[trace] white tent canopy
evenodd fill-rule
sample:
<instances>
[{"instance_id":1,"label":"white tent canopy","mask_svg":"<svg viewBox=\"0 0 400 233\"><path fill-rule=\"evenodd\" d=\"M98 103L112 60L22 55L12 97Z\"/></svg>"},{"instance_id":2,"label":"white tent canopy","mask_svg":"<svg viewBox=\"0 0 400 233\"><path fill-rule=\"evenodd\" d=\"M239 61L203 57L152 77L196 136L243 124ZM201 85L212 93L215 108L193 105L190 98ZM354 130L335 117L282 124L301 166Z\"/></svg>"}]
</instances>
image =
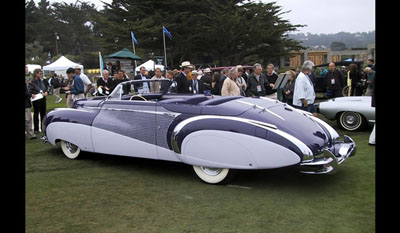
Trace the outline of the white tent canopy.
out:
<instances>
[{"instance_id":1,"label":"white tent canopy","mask_svg":"<svg viewBox=\"0 0 400 233\"><path fill-rule=\"evenodd\" d=\"M41 69L42 67L40 65L36 64L29 64L25 65L28 67L28 72L33 73L34 70L37 69Z\"/></svg>"},{"instance_id":2,"label":"white tent canopy","mask_svg":"<svg viewBox=\"0 0 400 233\"><path fill-rule=\"evenodd\" d=\"M79 66L80 67L82 71L81 71L83 74L83 65L78 64L71 61L65 57L63 56L62 55L59 59L52 63L48 65L43 67L43 71L55 71L56 74L66 76L66 70L69 68L74 68L77 66Z\"/></svg>"},{"instance_id":3,"label":"white tent canopy","mask_svg":"<svg viewBox=\"0 0 400 233\"><path fill-rule=\"evenodd\" d=\"M156 63L152 60L149 60L137 66L135 70L137 74L140 70L140 67L144 66L145 67L147 71L154 71L155 68L160 68L162 72L163 70L164 72L164 65L160 65L154 64Z\"/></svg>"}]
</instances>

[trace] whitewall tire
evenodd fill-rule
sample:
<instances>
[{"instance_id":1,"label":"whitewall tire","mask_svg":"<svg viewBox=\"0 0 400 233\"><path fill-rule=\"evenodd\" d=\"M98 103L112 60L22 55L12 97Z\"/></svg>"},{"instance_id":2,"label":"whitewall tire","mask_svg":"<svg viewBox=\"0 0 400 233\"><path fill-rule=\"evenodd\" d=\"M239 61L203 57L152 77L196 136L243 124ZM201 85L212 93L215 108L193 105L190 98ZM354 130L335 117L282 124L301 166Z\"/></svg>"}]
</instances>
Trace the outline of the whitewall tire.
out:
<instances>
[{"instance_id":1,"label":"whitewall tire","mask_svg":"<svg viewBox=\"0 0 400 233\"><path fill-rule=\"evenodd\" d=\"M203 181L210 184L218 184L227 183L232 180L233 176L233 173L227 168L214 168L199 166L193 166L193 168L197 176Z\"/></svg>"},{"instance_id":2,"label":"whitewall tire","mask_svg":"<svg viewBox=\"0 0 400 233\"><path fill-rule=\"evenodd\" d=\"M350 131L354 131L363 129L365 125L365 121L363 117L360 113L354 112L343 112L339 117L338 122L341 128Z\"/></svg>"},{"instance_id":3,"label":"whitewall tire","mask_svg":"<svg viewBox=\"0 0 400 233\"><path fill-rule=\"evenodd\" d=\"M71 159L75 159L79 156L80 152L81 151L79 147L69 142L65 141L61 141L61 147L64 154L67 158Z\"/></svg>"}]
</instances>

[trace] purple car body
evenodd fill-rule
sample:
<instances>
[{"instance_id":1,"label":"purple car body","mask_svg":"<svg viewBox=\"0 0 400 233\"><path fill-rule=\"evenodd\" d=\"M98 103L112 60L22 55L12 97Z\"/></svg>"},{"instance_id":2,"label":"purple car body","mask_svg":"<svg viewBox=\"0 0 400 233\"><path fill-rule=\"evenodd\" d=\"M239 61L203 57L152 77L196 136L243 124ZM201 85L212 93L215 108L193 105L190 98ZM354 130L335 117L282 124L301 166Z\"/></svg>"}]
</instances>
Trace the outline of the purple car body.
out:
<instances>
[{"instance_id":1,"label":"purple car body","mask_svg":"<svg viewBox=\"0 0 400 233\"><path fill-rule=\"evenodd\" d=\"M97 97L75 101L73 108L60 108L47 113L45 133L47 141L54 145L61 140L64 154L70 158L76 158L81 150L90 152L182 162L193 166L196 173L206 183L220 183L228 180L230 169L268 169L298 165L302 173L317 174L330 173L347 158L355 154L356 144L348 135L341 141L336 131L326 123L306 112L294 108L281 102L264 97L256 98L237 96L224 97L208 95L180 95L171 93L171 87L166 91L154 93L149 89L141 94L136 86L147 82L149 87L154 81L164 85L167 80L150 80L146 81L130 81L120 84L109 97ZM133 93L124 93L123 85L129 85Z\"/></svg>"}]
</instances>

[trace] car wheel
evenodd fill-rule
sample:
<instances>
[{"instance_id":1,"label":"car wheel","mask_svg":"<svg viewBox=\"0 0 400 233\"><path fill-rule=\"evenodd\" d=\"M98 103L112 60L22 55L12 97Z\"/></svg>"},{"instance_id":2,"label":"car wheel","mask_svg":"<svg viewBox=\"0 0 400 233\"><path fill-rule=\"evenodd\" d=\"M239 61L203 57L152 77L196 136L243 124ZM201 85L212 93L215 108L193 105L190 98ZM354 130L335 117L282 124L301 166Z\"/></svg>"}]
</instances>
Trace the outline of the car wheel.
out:
<instances>
[{"instance_id":1,"label":"car wheel","mask_svg":"<svg viewBox=\"0 0 400 233\"><path fill-rule=\"evenodd\" d=\"M71 159L75 159L79 156L80 152L81 151L79 147L69 142L65 141L61 141L61 147L64 154L67 158Z\"/></svg>"},{"instance_id":2,"label":"car wheel","mask_svg":"<svg viewBox=\"0 0 400 233\"><path fill-rule=\"evenodd\" d=\"M224 184L230 182L234 177L235 172L231 171L227 168L215 168L200 166L193 166L193 168L197 176L203 181L210 184Z\"/></svg>"},{"instance_id":3,"label":"car wheel","mask_svg":"<svg viewBox=\"0 0 400 233\"><path fill-rule=\"evenodd\" d=\"M355 131L361 129L365 126L365 121L363 117L360 113L354 112L345 112L341 113L338 119L338 123L340 126L342 128L349 131Z\"/></svg>"}]
</instances>

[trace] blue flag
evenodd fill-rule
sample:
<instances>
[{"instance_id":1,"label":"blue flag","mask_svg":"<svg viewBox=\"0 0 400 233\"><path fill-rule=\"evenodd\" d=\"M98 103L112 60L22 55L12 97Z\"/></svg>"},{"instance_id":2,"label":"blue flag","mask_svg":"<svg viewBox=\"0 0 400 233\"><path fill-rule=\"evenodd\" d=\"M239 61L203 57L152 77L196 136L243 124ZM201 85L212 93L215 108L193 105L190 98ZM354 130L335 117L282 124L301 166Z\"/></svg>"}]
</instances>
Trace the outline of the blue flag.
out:
<instances>
[{"instance_id":1,"label":"blue flag","mask_svg":"<svg viewBox=\"0 0 400 233\"><path fill-rule=\"evenodd\" d=\"M104 68L104 64L101 54L101 52L99 52L99 56L100 70L101 78L102 76L102 75Z\"/></svg>"},{"instance_id":2,"label":"blue flag","mask_svg":"<svg viewBox=\"0 0 400 233\"><path fill-rule=\"evenodd\" d=\"M171 39L172 39L172 35L163 25L163 33L164 33Z\"/></svg>"},{"instance_id":3,"label":"blue flag","mask_svg":"<svg viewBox=\"0 0 400 233\"><path fill-rule=\"evenodd\" d=\"M138 44L138 43L135 37L133 32L131 30L131 33L132 39L134 43Z\"/></svg>"}]
</instances>

